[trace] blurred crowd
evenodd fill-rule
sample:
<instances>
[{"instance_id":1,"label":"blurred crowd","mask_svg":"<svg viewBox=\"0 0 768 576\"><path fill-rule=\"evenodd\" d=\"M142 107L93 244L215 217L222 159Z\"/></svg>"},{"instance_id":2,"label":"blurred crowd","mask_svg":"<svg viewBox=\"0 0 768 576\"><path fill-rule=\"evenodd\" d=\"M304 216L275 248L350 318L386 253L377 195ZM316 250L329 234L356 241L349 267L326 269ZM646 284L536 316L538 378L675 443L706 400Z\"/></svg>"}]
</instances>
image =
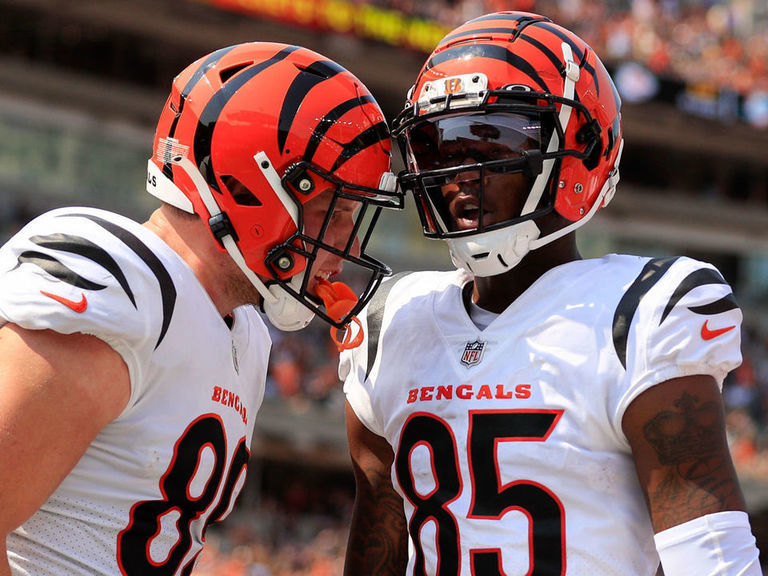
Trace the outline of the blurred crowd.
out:
<instances>
[{"instance_id":1,"label":"blurred crowd","mask_svg":"<svg viewBox=\"0 0 768 576\"><path fill-rule=\"evenodd\" d=\"M606 63L615 64L631 61L641 64L658 76L675 78L707 88L728 89L741 94L768 93L768 7L763 0L383 0L383 4L411 15L436 20L451 28L481 14L509 9L537 12L574 31L590 44Z\"/></svg>"},{"instance_id":2,"label":"blurred crowd","mask_svg":"<svg viewBox=\"0 0 768 576\"><path fill-rule=\"evenodd\" d=\"M727 414L727 421L731 450L737 469L742 477L763 481L768 477L768 336L747 330L743 334L742 347L743 363L727 377L723 391Z\"/></svg>"},{"instance_id":3,"label":"blurred crowd","mask_svg":"<svg viewBox=\"0 0 768 576\"><path fill-rule=\"evenodd\" d=\"M195 576L339 576L342 572L352 505L352 494L348 491L330 489L326 486L319 487L308 481L295 487L292 493L293 499L263 498L258 506L240 507L221 524L213 526L206 534L206 544L194 571Z\"/></svg>"}]
</instances>

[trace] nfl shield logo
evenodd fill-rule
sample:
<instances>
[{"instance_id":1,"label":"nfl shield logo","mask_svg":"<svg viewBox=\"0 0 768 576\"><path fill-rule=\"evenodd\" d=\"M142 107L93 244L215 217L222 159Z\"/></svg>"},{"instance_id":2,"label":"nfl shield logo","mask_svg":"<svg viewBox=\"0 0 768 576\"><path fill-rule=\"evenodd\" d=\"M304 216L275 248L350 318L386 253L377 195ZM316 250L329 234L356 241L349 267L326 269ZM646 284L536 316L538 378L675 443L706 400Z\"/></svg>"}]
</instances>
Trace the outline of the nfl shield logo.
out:
<instances>
[{"instance_id":1,"label":"nfl shield logo","mask_svg":"<svg viewBox=\"0 0 768 576\"><path fill-rule=\"evenodd\" d=\"M478 340L474 342L468 342L466 345L461 358L461 363L468 367L478 364L482 359L484 348L486 343Z\"/></svg>"}]
</instances>

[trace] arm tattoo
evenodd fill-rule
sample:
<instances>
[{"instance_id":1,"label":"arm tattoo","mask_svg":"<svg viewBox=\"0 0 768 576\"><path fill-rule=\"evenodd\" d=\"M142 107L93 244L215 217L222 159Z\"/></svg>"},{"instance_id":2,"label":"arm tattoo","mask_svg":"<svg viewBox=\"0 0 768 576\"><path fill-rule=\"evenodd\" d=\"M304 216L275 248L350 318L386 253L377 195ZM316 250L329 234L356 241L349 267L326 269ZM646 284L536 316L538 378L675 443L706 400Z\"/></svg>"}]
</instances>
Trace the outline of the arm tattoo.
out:
<instances>
[{"instance_id":1,"label":"arm tattoo","mask_svg":"<svg viewBox=\"0 0 768 576\"><path fill-rule=\"evenodd\" d=\"M407 563L407 545L405 521L402 499L391 487L389 475L377 474L373 497L356 503L355 516L347 551L347 575L351 567L357 567L353 573L360 576L404 576Z\"/></svg>"},{"instance_id":2,"label":"arm tattoo","mask_svg":"<svg viewBox=\"0 0 768 576\"><path fill-rule=\"evenodd\" d=\"M739 489L732 466L724 433L724 416L718 404L712 401L701 403L698 397L685 393L674 402L675 410L665 410L658 413L643 426L643 433L646 439L654 448L658 458L665 470L662 478L649 487L648 495L653 509L663 524L675 525L678 517L704 514L724 509L724 505Z\"/></svg>"}]
</instances>

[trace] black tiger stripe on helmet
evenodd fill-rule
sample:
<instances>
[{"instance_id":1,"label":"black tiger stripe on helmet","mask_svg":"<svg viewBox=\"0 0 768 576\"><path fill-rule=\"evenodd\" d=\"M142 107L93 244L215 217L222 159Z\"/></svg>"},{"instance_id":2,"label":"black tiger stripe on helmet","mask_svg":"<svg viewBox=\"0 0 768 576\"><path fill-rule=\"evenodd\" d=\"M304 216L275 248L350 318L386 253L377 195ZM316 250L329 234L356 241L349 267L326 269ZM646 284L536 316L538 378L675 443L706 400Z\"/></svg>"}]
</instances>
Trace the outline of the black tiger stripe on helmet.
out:
<instances>
[{"instance_id":1,"label":"black tiger stripe on helmet","mask_svg":"<svg viewBox=\"0 0 768 576\"><path fill-rule=\"evenodd\" d=\"M483 36L510 35L510 47L515 41L523 40L538 48L560 72L561 77L565 74L565 69L562 65L561 57L548 48L545 44L531 34L530 26L548 31L570 46L581 70L592 77L598 93L600 92L600 82L594 67L588 60L589 47L578 43L558 26L553 24L549 18L531 15L517 16L498 14L478 18L469 22L465 25L492 20L502 20L514 22L517 26L508 26L469 28L445 37L437 46L452 44L446 51L438 53L426 63L426 70L453 58L472 57L487 57L504 61L529 75L543 93L552 92L547 85L538 75L535 68L512 49L508 48L505 54L500 45L482 44ZM471 44L461 44L461 40L468 41L474 39L479 41Z\"/></svg>"},{"instance_id":2,"label":"black tiger stripe on helmet","mask_svg":"<svg viewBox=\"0 0 768 576\"><path fill-rule=\"evenodd\" d=\"M229 102L238 89L270 67L285 59L300 47L294 46L288 46L269 59L249 67L241 73L236 75L223 84L219 90L211 97L203 111L200 115L194 137L194 143L195 163L208 184L216 191L221 192L217 184L211 158L211 143L218 119L224 108Z\"/></svg>"},{"instance_id":3,"label":"black tiger stripe on helmet","mask_svg":"<svg viewBox=\"0 0 768 576\"><path fill-rule=\"evenodd\" d=\"M186 101L192 90L204 76L206 70L217 63L221 58L236 47L231 46L214 51L203 60L197 70L192 76L180 93L178 104L169 101L167 105L174 109L175 115L168 132L171 139L175 136L177 126ZM173 172L170 162L166 162L163 167L163 171L168 178L173 179Z\"/></svg>"},{"instance_id":4,"label":"black tiger stripe on helmet","mask_svg":"<svg viewBox=\"0 0 768 576\"><path fill-rule=\"evenodd\" d=\"M221 192L214 176L215 172L211 157L211 143L218 118L238 89L271 66L286 59L300 47L290 46L277 53L273 58L252 66L223 84L218 93L213 96L200 116L194 139L195 163L208 184L216 191ZM285 94L279 116L277 132L277 143L281 153L285 151L286 143L297 114L303 102L317 85L346 70L331 60L319 60L308 66L298 68L298 73ZM342 115L356 106L360 106L374 101L370 95L347 101L319 119L303 155L305 160L311 161L318 144L325 134ZM368 129L349 142L343 143L343 148L331 171L335 170L365 147L359 144L373 145L389 138L389 131L385 122L380 122L374 130ZM191 93L206 69L220 60L230 50L220 50L206 60L184 89L182 101Z\"/></svg>"},{"instance_id":5,"label":"black tiger stripe on helmet","mask_svg":"<svg viewBox=\"0 0 768 576\"><path fill-rule=\"evenodd\" d=\"M461 44L450 48L436 55L428 61L425 67L425 71L450 61L469 57L474 58L483 57L504 62L527 75L537 86L543 92L549 93L550 89L537 70L527 61L507 48L498 45L490 44L472 43L474 44Z\"/></svg>"},{"instance_id":6,"label":"black tiger stripe on helmet","mask_svg":"<svg viewBox=\"0 0 768 576\"><path fill-rule=\"evenodd\" d=\"M285 148L285 144L297 113L304 100L315 86L345 70L339 65L330 61L318 61L305 68L300 69L298 74L291 84L286 93L279 116L277 134L279 147L282 153ZM323 123L321 118L319 123Z\"/></svg>"},{"instance_id":7,"label":"black tiger stripe on helmet","mask_svg":"<svg viewBox=\"0 0 768 576\"><path fill-rule=\"evenodd\" d=\"M321 141L332 126L349 111L366 103L374 102L373 96L368 95L363 95L358 97L349 99L343 102L331 110L318 122L317 126L312 132L304 152L304 156L307 160L311 160Z\"/></svg>"},{"instance_id":8,"label":"black tiger stripe on helmet","mask_svg":"<svg viewBox=\"0 0 768 576\"><path fill-rule=\"evenodd\" d=\"M551 19L541 16L521 13L515 14L496 13L476 18L467 22L460 32L454 34L450 34L443 38L438 44L438 48L443 45L463 38L467 38L491 34L503 34L512 32L518 36L526 26L540 22L551 22ZM500 26L482 27L467 29L471 25L482 22L484 23L490 21L503 21L516 23L516 27L508 26Z\"/></svg>"}]
</instances>

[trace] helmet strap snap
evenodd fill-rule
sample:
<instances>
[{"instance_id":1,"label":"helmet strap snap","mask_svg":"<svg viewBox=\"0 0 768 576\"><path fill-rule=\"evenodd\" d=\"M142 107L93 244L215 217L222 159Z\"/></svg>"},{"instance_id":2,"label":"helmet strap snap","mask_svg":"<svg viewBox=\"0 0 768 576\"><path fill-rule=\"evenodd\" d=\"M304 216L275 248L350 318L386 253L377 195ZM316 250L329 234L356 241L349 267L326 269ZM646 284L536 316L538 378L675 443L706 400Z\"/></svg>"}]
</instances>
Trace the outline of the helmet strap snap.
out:
<instances>
[{"instance_id":1,"label":"helmet strap snap","mask_svg":"<svg viewBox=\"0 0 768 576\"><path fill-rule=\"evenodd\" d=\"M236 243L238 241L238 237L227 214L223 212L214 215L209 219L208 223L212 233L222 247L224 247L223 242L223 238L226 236L231 236Z\"/></svg>"}]
</instances>

